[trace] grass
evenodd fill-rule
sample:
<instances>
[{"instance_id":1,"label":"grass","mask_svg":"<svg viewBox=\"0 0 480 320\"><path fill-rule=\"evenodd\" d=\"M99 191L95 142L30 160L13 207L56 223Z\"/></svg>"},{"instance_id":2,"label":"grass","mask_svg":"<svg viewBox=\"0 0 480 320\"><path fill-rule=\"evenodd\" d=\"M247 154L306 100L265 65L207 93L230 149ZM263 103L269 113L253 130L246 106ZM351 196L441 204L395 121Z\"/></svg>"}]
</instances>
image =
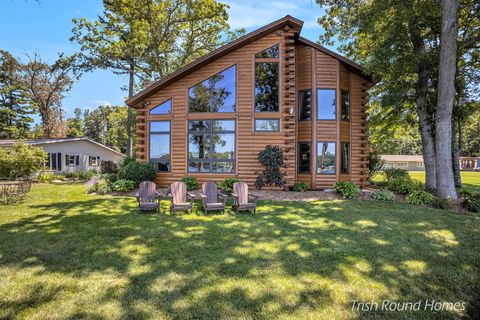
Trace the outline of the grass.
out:
<instances>
[{"instance_id":1,"label":"grass","mask_svg":"<svg viewBox=\"0 0 480 320\"><path fill-rule=\"evenodd\" d=\"M256 214L164 214L140 214L133 198L88 195L81 184L34 185L28 199L22 204L0 208L0 318L39 319L51 318L62 319L90 318L95 319L144 318L161 319L214 319L218 318L267 319L397 319L426 318L449 319L478 314L480 297L480 215L461 214L389 202L327 201L304 203L261 202ZM384 299L402 301L434 300L448 302L465 301L466 311L367 312L352 311L352 300L380 302Z\"/></svg>"}]
</instances>

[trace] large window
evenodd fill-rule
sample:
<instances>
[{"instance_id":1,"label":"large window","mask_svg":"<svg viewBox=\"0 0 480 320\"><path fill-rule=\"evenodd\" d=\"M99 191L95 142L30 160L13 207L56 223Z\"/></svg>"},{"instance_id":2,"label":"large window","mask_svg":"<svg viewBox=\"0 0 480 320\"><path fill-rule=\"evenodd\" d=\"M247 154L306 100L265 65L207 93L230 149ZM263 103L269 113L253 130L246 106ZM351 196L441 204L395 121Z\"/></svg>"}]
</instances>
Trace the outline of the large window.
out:
<instances>
[{"instance_id":1,"label":"large window","mask_svg":"<svg viewBox=\"0 0 480 320\"><path fill-rule=\"evenodd\" d=\"M341 163L340 172L343 174L348 174L350 171L350 144L345 142L342 142L341 145Z\"/></svg>"},{"instance_id":2,"label":"large window","mask_svg":"<svg viewBox=\"0 0 480 320\"><path fill-rule=\"evenodd\" d=\"M80 164L79 155L72 155L66 154L65 157L65 165L70 166L79 166Z\"/></svg>"},{"instance_id":3,"label":"large window","mask_svg":"<svg viewBox=\"0 0 480 320\"><path fill-rule=\"evenodd\" d=\"M317 120L332 120L336 119L336 89L317 89Z\"/></svg>"},{"instance_id":4,"label":"large window","mask_svg":"<svg viewBox=\"0 0 480 320\"><path fill-rule=\"evenodd\" d=\"M348 121L350 120L350 94L348 90L341 90L341 120Z\"/></svg>"},{"instance_id":5,"label":"large window","mask_svg":"<svg viewBox=\"0 0 480 320\"><path fill-rule=\"evenodd\" d=\"M255 131L266 132L278 132L280 128L279 119L255 119Z\"/></svg>"},{"instance_id":6,"label":"large window","mask_svg":"<svg viewBox=\"0 0 480 320\"><path fill-rule=\"evenodd\" d=\"M255 58L279 58L279 44L276 44L260 52L255 55Z\"/></svg>"},{"instance_id":7,"label":"large window","mask_svg":"<svg viewBox=\"0 0 480 320\"><path fill-rule=\"evenodd\" d=\"M189 112L236 112L236 66L234 65L215 75L188 89L189 99Z\"/></svg>"},{"instance_id":8,"label":"large window","mask_svg":"<svg viewBox=\"0 0 480 320\"><path fill-rule=\"evenodd\" d=\"M317 173L322 174L336 174L336 143L332 142L317 142Z\"/></svg>"},{"instance_id":9,"label":"large window","mask_svg":"<svg viewBox=\"0 0 480 320\"><path fill-rule=\"evenodd\" d=\"M226 173L235 173L235 120L194 120L189 122L189 133L188 138L189 142L188 149L188 172L203 172Z\"/></svg>"},{"instance_id":10,"label":"large window","mask_svg":"<svg viewBox=\"0 0 480 320\"><path fill-rule=\"evenodd\" d=\"M170 121L150 121L150 129L149 152L149 160L155 167L158 172L170 172Z\"/></svg>"},{"instance_id":11,"label":"large window","mask_svg":"<svg viewBox=\"0 0 480 320\"><path fill-rule=\"evenodd\" d=\"M298 148L298 173L309 173L310 171L310 151L311 153L310 147L310 143L299 143Z\"/></svg>"},{"instance_id":12,"label":"large window","mask_svg":"<svg viewBox=\"0 0 480 320\"><path fill-rule=\"evenodd\" d=\"M255 112L279 112L279 66L278 62L255 62Z\"/></svg>"},{"instance_id":13,"label":"large window","mask_svg":"<svg viewBox=\"0 0 480 320\"><path fill-rule=\"evenodd\" d=\"M310 120L311 118L311 90L309 89L310 90L299 91L298 94L299 114L299 119L302 120Z\"/></svg>"},{"instance_id":14,"label":"large window","mask_svg":"<svg viewBox=\"0 0 480 320\"><path fill-rule=\"evenodd\" d=\"M163 114L167 114L171 113L172 105L172 100L170 99L166 101L153 108L149 111L149 114L154 115Z\"/></svg>"}]
</instances>

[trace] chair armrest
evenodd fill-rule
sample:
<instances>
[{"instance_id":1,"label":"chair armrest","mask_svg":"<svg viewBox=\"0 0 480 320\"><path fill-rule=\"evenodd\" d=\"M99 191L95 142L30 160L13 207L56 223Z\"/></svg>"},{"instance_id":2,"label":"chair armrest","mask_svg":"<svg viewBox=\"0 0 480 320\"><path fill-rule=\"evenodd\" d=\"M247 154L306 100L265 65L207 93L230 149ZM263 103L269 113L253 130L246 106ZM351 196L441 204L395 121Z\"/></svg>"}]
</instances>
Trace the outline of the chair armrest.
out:
<instances>
[{"instance_id":1,"label":"chair armrest","mask_svg":"<svg viewBox=\"0 0 480 320\"><path fill-rule=\"evenodd\" d=\"M218 195L223 198L223 203L225 206L228 199L228 196L225 194L219 192Z\"/></svg>"},{"instance_id":2,"label":"chair armrest","mask_svg":"<svg viewBox=\"0 0 480 320\"><path fill-rule=\"evenodd\" d=\"M196 196L194 194L190 193L187 192L187 196L191 198L193 202L196 198Z\"/></svg>"},{"instance_id":3,"label":"chair armrest","mask_svg":"<svg viewBox=\"0 0 480 320\"><path fill-rule=\"evenodd\" d=\"M238 195L234 193L233 192L232 197L237 198L238 198Z\"/></svg>"},{"instance_id":4,"label":"chair armrest","mask_svg":"<svg viewBox=\"0 0 480 320\"><path fill-rule=\"evenodd\" d=\"M254 198L254 203L256 203L259 197L256 195L249 193L248 192L248 196Z\"/></svg>"}]
</instances>

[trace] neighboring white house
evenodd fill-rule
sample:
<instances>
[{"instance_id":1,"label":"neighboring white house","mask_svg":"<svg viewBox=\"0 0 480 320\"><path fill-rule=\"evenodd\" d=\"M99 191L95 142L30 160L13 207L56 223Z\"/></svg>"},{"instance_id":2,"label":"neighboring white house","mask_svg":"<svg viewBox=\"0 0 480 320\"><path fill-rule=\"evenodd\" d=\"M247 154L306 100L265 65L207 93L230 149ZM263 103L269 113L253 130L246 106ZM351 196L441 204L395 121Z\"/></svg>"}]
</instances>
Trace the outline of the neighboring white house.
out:
<instances>
[{"instance_id":1,"label":"neighboring white house","mask_svg":"<svg viewBox=\"0 0 480 320\"><path fill-rule=\"evenodd\" d=\"M93 170L100 171L100 165L102 160L110 160L115 162L119 162L124 158L123 154L111 148L87 138L81 138L47 139L38 139L24 140L25 143L43 148L48 154L48 159L45 164L46 169L58 172L73 172L85 170ZM10 147L19 141L17 140L0 140L0 147Z\"/></svg>"},{"instance_id":2,"label":"neighboring white house","mask_svg":"<svg viewBox=\"0 0 480 320\"><path fill-rule=\"evenodd\" d=\"M410 171L425 171L423 157L422 155L381 155L381 159L385 161L384 165L384 169L391 168L399 168L404 169ZM460 157L460 170L465 171L480 170L480 158L470 157Z\"/></svg>"}]
</instances>

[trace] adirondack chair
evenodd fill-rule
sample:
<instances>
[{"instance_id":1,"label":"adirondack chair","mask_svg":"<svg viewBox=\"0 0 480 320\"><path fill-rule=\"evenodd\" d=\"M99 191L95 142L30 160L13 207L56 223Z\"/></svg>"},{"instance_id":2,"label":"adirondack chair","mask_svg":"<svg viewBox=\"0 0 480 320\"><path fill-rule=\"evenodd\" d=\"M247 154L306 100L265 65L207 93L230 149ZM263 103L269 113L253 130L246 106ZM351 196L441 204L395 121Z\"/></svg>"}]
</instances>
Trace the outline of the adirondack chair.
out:
<instances>
[{"instance_id":1,"label":"adirondack chair","mask_svg":"<svg viewBox=\"0 0 480 320\"><path fill-rule=\"evenodd\" d=\"M218 192L217 184L212 182L202 183L201 201L202 199L202 207L205 213L209 210L218 210L224 211L228 197L225 194ZM219 201L219 197L221 197L223 201Z\"/></svg>"},{"instance_id":2,"label":"adirondack chair","mask_svg":"<svg viewBox=\"0 0 480 320\"><path fill-rule=\"evenodd\" d=\"M167 195L170 199L171 203L170 208L170 212L173 214L174 211L190 211L192 210L195 197L192 193L188 193L186 184L182 182L175 182L171 184L169 194Z\"/></svg>"},{"instance_id":3,"label":"adirondack chair","mask_svg":"<svg viewBox=\"0 0 480 320\"><path fill-rule=\"evenodd\" d=\"M244 182L236 182L233 186L233 194L232 194L234 202L233 208L235 209L237 213L244 210L253 210L254 214L256 211L256 204L258 197L248 192L248 185ZM249 202L250 198L253 198L253 202Z\"/></svg>"},{"instance_id":4,"label":"adirondack chair","mask_svg":"<svg viewBox=\"0 0 480 320\"><path fill-rule=\"evenodd\" d=\"M139 186L138 192L135 196L137 199L139 205L139 209L143 211L154 210L160 211L160 201L161 195L156 189L156 183L149 181L142 181Z\"/></svg>"}]
</instances>

